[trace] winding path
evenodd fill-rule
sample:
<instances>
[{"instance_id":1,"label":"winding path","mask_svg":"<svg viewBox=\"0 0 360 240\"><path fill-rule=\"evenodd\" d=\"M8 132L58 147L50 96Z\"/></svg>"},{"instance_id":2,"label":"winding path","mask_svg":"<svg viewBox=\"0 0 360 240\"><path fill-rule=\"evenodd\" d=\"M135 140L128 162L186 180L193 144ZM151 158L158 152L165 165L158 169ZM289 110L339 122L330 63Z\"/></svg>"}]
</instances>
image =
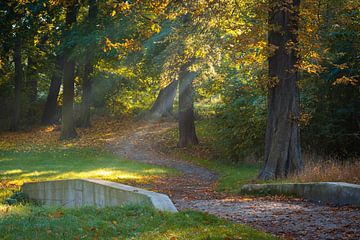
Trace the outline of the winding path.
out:
<instances>
[{"instance_id":1,"label":"winding path","mask_svg":"<svg viewBox=\"0 0 360 240\"><path fill-rule=\"evenodd\" d=\"M215 191L215 186L217 178L216 174L206 169L187 162L169 158L157 149L157 142L167 130L176 127L175 123L168 122L154 123L145 122L123 136L117 141L111 144L110 148L117 154L131 160L173 168L177 169L182 175L159 180L151 185L141 186L160 192L166 193L171 197L178 209L191 209L210 213L240 223L250 225L257 229L290 239L360 239L360 209L349 208L345 207L341 208L320 205L299 199L278 198L274 197L252 198L222 194Z\"/></svg>"}]
</instances>

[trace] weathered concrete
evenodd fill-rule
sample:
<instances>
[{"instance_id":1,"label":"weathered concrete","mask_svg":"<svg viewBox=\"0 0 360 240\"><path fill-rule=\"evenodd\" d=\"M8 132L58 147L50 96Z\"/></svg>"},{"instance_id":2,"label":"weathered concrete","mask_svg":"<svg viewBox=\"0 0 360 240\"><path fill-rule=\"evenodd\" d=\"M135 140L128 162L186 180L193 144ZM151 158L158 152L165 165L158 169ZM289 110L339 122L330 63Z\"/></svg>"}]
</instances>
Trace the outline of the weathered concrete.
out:
<instances>
[{"instance_id":1,"label":"weathered concrete","mask_svg":"<svg viewBox=\"0 0 360 240\"><path fill-rule=\"evenodd\" d=\"M54 205L68 207L95 206L97 207L116 206L128 204L137 204L153 206L155 208L162 211L177 212L176 208L168 196L163 194L158 193L113 182L94 179L72 179L68 180L62 180L26 183L22 186L22 190L30 199L45 205Z\"/></svg>"},{"instance_id":2,"label":"weathered concrete","mask_svg":"<svg viewBox=\"0 0 360 240\"><path fill-rule=\"evenodd\" d=\"M345 205L349 205L357 207L360 207L360 185L338 182L320 182L316 183L297 183L275 184L252 184L244 185L241 189L241 193L260 194L281 194L295 196L300 197L314 201L338 205L340 206Z\"/></svg>"}]
</instances>

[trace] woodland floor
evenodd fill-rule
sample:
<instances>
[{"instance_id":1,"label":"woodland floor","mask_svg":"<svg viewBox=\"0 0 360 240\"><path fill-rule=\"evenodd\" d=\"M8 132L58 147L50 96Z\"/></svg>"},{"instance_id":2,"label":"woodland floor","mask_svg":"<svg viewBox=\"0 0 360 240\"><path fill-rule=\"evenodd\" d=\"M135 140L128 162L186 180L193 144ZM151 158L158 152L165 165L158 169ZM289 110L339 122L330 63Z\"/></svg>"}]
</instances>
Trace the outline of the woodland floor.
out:
<instances>
[{"instance_id":1,"label":"woodland floor","mask_svg":"<svg viewBox=\"0 0 360 240\"><path fill-rule=\"evenodd\" d=\"M188 162L172 158L162 152L158 144L165 132L175 127L176 123L167 122L155 123L144 122L124 133L121 138L110 142L109 146L113 152L130 160L159 165L177 169L181 174L177 176L172 176L158 180L149 184L139 184L143 187L168 194L172 199L179 210L190 209L210 213L240 223L250 225L259 230L271 233L289 239L360 239L360 209L345 207L324 206L300 199L293 199L282 197L247 197L216 192L217 175L213 172Z\"/></svg>"}]
</instances>

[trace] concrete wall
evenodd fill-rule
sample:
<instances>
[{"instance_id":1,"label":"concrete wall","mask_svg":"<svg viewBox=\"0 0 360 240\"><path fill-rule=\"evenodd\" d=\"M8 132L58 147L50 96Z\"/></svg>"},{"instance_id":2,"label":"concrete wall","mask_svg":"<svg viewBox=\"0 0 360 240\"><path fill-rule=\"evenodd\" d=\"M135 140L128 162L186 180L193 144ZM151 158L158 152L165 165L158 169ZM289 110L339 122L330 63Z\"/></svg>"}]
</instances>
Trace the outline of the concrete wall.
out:
<instances>
[{"instance_id":1,"label":"concrete wall","mask_svg":"<svg viewBox=\"0 0 360 240\"><path fill-rule=\"evenodd\" d=\"M315 201L319 201L324 203L328 203L338 205L350 205L360 207L360 185L355 184L332 182L321 182L317 183L299 183L277 184L252 184L244 185L241 190L242 193L261 194L280 194L296 196Z\"/></svg>"},{"instance_id":2,"label":"concrete wall","mask_svg":"<svg viewBox=\"0 0 360 240\"><path fill-rule=\"evenodd\" d=\"M22 186L22 191L29 196L30 199L46 205L52 205L68 207L95 206L97 207L116 206L127 204L136 204L154 206L156 209L164 211L177 212L176 208L168 196L163 194L153 192L117 183L102 180L92 179L72 179L70 180L63 180L27 183Z\"/></svg>"}]
</instances>

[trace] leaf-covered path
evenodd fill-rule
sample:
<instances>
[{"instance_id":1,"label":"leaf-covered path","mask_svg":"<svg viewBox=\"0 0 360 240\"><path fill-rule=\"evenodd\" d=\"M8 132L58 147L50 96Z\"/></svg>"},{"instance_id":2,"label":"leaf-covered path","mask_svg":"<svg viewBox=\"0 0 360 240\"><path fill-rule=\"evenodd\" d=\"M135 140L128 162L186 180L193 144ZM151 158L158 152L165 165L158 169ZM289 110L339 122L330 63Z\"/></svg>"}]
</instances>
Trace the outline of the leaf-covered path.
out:
<instances>
[{"instance_id":1,"label":"leaf-covered path","mask_svg":"<svg viewBox=\"0 0 360 240\"><path fill-rule=\"evenodd\" d=\"M206 169L181 160L173 159L158 151L157 143L166 131L172 128L177 124L169 122L155 123L144 122L133 130L129 131L117 141L112 141L110 148L117 154L132 160L174 168L180 172L179 176L171 177L155 181L155 184L140 186L156 191L166 193L171 197L178 209L191 209L210 213L240 223L251 225L257 229L290 239L360 239L360 209L349 208L345 207L341 208L324 206L298 199L293 199L274 197L251 198L239 196L232 196L216 192L215 187L217 177L216 174Z\"/></svg>"}]
</instances>

